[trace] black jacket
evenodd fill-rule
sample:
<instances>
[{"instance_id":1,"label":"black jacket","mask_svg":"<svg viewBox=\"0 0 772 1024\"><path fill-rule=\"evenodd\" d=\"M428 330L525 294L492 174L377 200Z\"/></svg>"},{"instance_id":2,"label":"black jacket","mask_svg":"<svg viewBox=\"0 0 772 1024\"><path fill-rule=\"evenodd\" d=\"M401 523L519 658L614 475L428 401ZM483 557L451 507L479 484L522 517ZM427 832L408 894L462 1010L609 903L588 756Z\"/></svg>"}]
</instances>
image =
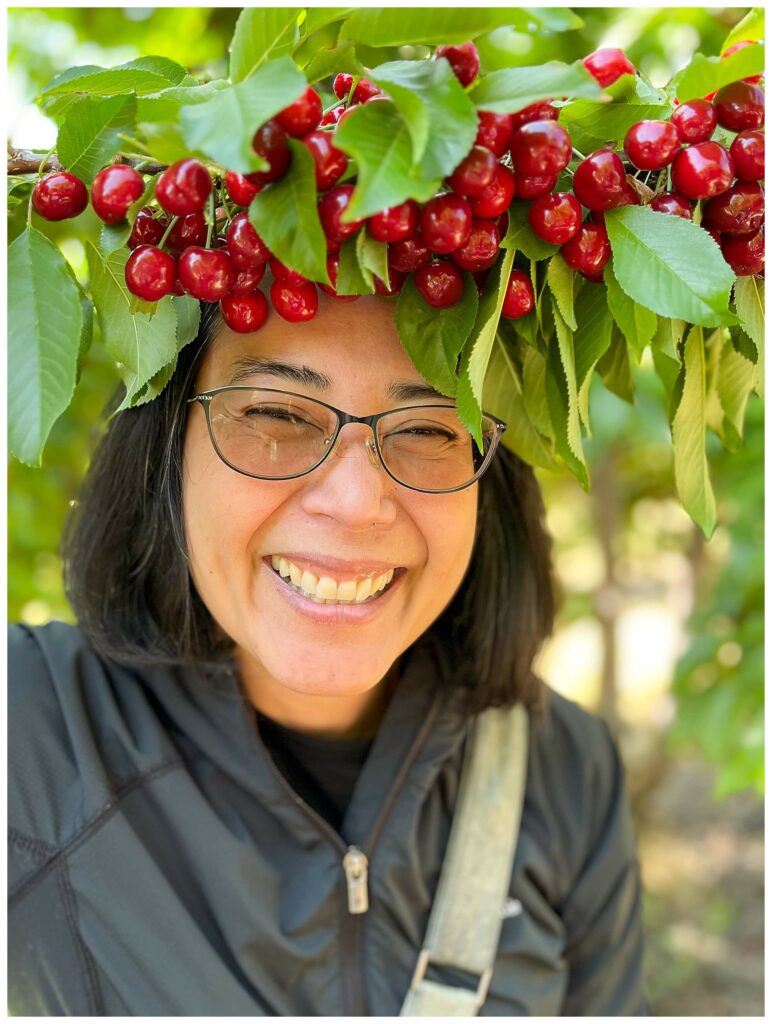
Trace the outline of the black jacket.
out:
<instances>
[{"instance_id":1,"label":"black jacket","mask_svg":"<svg viewBox=\"0 0 772 1024\"><path fill-rule=\"evenodd\" d=\"M421 947L447 841L468 729L447 707L443 653L425 637L415 644L360 776L339 834L300 798L277 769L256 731L255 717L235 674L221 673L194 679L169 669L131 670L100 660L75 627L54 623L41 628L9 628L9 885L9 1001L13 1015L398 1015ZM640 882L622 765L604 723L550 690L547 717L532 727L521 832L491 985L480 1015L643 1015ZM343 856L352 844L369 857L369 911L349 914ZM454 984L462 981L445 969L433 968L428 976Z\"/></svg>"}]
</instances>

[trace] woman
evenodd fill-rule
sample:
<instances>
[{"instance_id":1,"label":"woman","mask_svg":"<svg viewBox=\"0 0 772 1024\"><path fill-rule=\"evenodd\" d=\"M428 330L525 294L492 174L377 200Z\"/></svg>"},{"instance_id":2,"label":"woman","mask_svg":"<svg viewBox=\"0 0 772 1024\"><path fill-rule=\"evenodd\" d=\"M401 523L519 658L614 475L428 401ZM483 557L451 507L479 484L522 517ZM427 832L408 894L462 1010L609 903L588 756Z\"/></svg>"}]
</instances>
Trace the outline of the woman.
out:
<instances>
[{"instance_id":1,"label":"woman","mask_svg":"<svg viewBox=\"0 0 772 1024\"><path fill-rule=\"evenodd\" d=\"M464 754L475 718L486 707L523 703L531 720L525 796L516 855L483 1015L624 1015L644 1013L639 875L621 762L605 724L536 680L530 666L553 621L549 552L540 496L532 471L497 443L503 426L485 419L486 445L481 456L456 417L452 401L427 389L398 341L390 303L372 296L344 304L322 297L318 316L300 328L273 317L257 335L235 335L208 308L198 340L182 352L175 375L158 400L115 416L95 457L65 542L66 583L79 626L11 627L11 824L10 997L12 1013L55 1015L398 1015L423 942L453 819ZM448 985L475 988L478 979L433 964L426 976ZM331 407L361 417L392 411L376 423L378 450L370 424L338 420ZM360 871L351 871L352 855L368 868L363 907Z\"/></svg>"}]
</instances>

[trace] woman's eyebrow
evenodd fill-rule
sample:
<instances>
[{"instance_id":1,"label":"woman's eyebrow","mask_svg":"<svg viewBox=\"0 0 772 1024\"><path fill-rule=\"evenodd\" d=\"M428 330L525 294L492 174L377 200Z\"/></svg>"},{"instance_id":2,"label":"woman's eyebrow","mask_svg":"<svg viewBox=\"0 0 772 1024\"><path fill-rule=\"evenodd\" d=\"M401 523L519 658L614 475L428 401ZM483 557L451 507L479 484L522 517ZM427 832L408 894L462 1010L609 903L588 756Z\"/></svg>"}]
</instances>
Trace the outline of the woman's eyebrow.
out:
<instances>
[{"instance_id":1,"label":"woman's eyebrow","mask_svg":"<svg viewBox=\"0 0 772 1024\"><path fill-rule=\"evenodd\" d=\"M324 392L332 388L333 382L329 376L306 365L278 361L264 357L248 356L239 358L233 365L233 371L227 386L237 385L256 373L277 377L285 381ZM445 399L449 397L442 394L425 382L413 380L395 380L387 388L387 397L394 400L405 401L424 398L436 398Z\"/></svg>"}]
</instances>

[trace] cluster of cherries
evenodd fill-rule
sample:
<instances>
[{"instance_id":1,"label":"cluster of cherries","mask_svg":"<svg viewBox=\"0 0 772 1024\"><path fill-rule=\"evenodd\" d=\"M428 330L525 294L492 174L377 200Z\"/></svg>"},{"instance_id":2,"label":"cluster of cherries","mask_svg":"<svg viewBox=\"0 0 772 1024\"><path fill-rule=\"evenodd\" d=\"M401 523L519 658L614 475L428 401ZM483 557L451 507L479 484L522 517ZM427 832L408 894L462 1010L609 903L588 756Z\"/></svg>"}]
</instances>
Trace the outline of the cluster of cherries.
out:
<instances>
[{"instance_id":1,"label":"cluster of cherries","mask_svg":"<svg viewBox=\"0 0 772 1024\"><path fill-rule=\"evenodd\" d=\"M508 226L507 210L514 198L530 201L529 222L542 240L559 246L565 263L591 281L600 282L611 251L604 220L606 210L647 200L655 211L693 219L693 201L703 201L701 226L717 241L726 261L740 276L763 272L764 200L760 182L764 173L764 95L755 78L732 83L708 97L679 104L669 120L644 120L632 126L624 139L624 154L634 169L656 179L655 189L642 188L613 149L601 149L585 157L576 151L552 101L538 102L514 115L478 112L478 132L472 150L447 178L444 190L422 205L411 199L364 219L343 221L355 185L338 183L348 168L348 158L334 143L336 128L359 104L383 102L387 97L369 80L338 73L332 87L340 103L324 113L320 96L312 88L257 130L251 144L269 169L245 175L227 170L215 203L212 176L198 159L180 160L161 173L155 188L156 206L142 208L134 221L127 245L132 251L125 268L127 288L143 300L155 301L168 294L188 294L206 302L219 301L225 322L235 331L253 332L264 324L270 305L259 287L268 265L274 278L268 293L274 309L291 323L309 320L317 313L318 286L275 258L251 224L246 209L256 194L285 175L292 157L287 137L299 138L314 160L320 221L326 238L329 283L318 287L341 302L359 298L336 294L340 246L366 224L371 237L387 244L389 280L374 280L377 295L396 296L410 272L421 295L434 308L449 307L461 299L467 270L481 291ZM142 177L132 166L116 164L99 171L92 184L91 203L98 216L108 224L122 223L145 189ZM87 187L72 174L56 171L42 179L33 190L32 204L43 217L55 220L78 215L88 204ZM621 50L604 48L585 58L585 66L604 88L635 69ZM535 307L530 276L517 268L510 274L501 315L515 320ZM462 86L468 86L479 74L479 57L473 43L438 47L434 57L446 58ZM554 191L575 154L581 158L572 175L570 191ZM728 149L710 138L718 126L738 133Z\"/></svg>"}]
</instances>

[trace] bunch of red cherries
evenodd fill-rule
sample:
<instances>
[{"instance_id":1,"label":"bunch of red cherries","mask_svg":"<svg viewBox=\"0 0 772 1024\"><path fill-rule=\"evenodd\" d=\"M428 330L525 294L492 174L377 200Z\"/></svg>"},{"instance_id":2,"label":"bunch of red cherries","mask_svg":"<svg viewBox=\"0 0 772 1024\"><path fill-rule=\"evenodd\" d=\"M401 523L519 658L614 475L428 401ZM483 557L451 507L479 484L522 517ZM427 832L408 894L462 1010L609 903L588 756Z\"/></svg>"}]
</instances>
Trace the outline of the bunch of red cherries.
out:
<instances>
[{"instance_id":1,"label":"bunch of red cherries","mask_svg":"<svg viewBox=\"0 0 772 1024\"><path fill-rule=\"evenodd\" d=\"M161 173L155 188L156 205L141 209L132 225L125 273L128 290L150 303L168 294L187 294L207 302L219 301L225 322L236 332L254 332L265 322L270 305L259 287L267 265L271 269L270 303L290 323L311 320L318 308L317 285L275 258L252 225L246 209L259 192L284 176L292 159L287 137L298 138L313 156L330 285L318 285L338 301L355 301L358 296L336 295L340 246L366 224L371 237L387 244L389 281L373 280L377 295L396 296L410 272L424 300L438 310L458 303L464 290L464 271L470 271L481 292L508 225L507 211L514 198L530 201L529 222L536 236L557 246L567 264L592 282L601 282L611 251L604 222L605 210L646 201L654 211L694 219L694 201L701 201L701 227L717 241L725 259L738 275L762 274L764 263L764 132L764 95L755 78L731 83L708 97L679 104L669 120L644 120L630 127L624 141L624 155L637 174L629 174L619 153L604 148L585 156L577 152L552 100L536 103L514 115L478 112L478 133L471 151L447 178L444 190L422 205L411 199L362 220L343 221L355 185L338 183L348 168L348 157L334 145L336 128L358 104L383 102L387 97L369 80L338 73L332 87L340 102L324 113L320 96L313 88L256 130L251 146L269 165L267 170L244 175L228 170L222 183L197 159L180 160ZM117 164L102 169L93 180L90 199L95 213L108 224L122 223L145 189L142 177L132 166ZM31 202L40 215L55 221L80 214L89 202L85 184L68 172L52 172L35 185ZM585 58L584 64L603 88L635 69L621 50L603 48ZM530 276L515 268L508 281L501 315L515 320L535 308ZM479 56L473 43L438 47L434 58L445 57L462 85L467 87L479 74ZM581 159L573 171L570 191L554 191L575 155ZM737 134L729 148L710 138L718 126Z\"/></svg>"}]
</instances>

